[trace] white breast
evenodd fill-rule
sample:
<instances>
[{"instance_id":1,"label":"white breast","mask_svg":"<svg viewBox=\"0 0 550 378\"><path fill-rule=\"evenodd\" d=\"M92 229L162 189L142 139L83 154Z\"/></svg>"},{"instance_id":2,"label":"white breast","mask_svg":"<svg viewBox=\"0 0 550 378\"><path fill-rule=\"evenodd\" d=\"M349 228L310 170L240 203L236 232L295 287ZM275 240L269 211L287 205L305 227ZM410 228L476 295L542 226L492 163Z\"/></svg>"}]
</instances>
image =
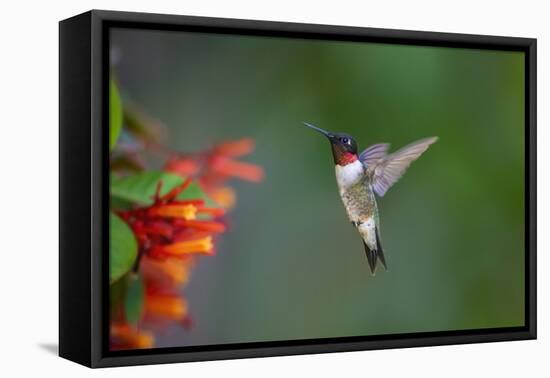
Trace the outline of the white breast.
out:
<instances>
[{"instance_id":1,"label":"white breast","mask_svg":"<svg viewBox=\"0 0 550 378\"><path fill-rule=\"evenodd\" d=\"M344 190L355 184L362 178L364 171L364 167L362 163L358 159L354 162L344 166L336 165L335 170L337 183L340 190Z\"/></svg>"}]
</instances>

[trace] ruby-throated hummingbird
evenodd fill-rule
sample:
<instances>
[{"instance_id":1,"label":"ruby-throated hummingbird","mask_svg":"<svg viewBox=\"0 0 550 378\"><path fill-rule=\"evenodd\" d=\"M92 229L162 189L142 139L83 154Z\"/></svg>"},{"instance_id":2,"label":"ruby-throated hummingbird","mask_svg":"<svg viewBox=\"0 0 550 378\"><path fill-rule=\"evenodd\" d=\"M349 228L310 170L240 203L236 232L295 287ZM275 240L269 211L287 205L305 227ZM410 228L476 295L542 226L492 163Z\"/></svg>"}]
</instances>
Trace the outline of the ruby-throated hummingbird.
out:
<instances>
[{"instance_id":1,"label":"ruby-throated hummingbird","mask_svg":"<svg viewBox=\"0 0 550 378\"><path fill-rule=\"evenodd\" d=\"M307 123L303 123L308 127L314 129L327 137L330 142L335 166L336 179L340 195L352 225L358 230L363 242L370 270L374 276L378 258L387 270L387 267L380 239L380 224L375 193L382 198L387 191L403 174L412 162L418 158L432 144L437 141L437 137L426 138L410 144L391 154L387 154L389 145L384 143L372 145L358 155L356 142L350 134L329 132Z\"/></svg>"}]
</instances>

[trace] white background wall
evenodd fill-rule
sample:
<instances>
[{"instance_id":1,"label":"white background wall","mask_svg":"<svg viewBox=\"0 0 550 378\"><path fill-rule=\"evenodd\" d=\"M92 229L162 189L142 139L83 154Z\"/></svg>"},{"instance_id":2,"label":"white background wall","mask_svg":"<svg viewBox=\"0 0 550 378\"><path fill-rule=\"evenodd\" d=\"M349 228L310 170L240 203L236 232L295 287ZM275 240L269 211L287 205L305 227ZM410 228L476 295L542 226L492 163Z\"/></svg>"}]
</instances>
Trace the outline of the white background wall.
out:
<instances>
[{"instance_id":1,"label":"white background wall","mask_svg":"<svg viewBox=\"0 0 550 378\"><path fill-rule=\"evenodd\" d=\"M544 299L548 292L549 278L543 274L549 243L547 222L542 221L542 214L548 214L549 208L547 197L549 153L544 149L550 141L547 127L550 79L548 72L550 41L549 12L544 1L480 1L462 0L453 2L418 0L359 2L340 0L325 4L320 1L274 0L268 2L239 0L225 1L203 0L171 1L125 1L87 0L68 2L5 2L2 7L1 40L0 165L0 375L6 377L50 375L78 377L83 376L187 376L263 376L274 377L302 375L319 376L399 376L450 377L479 376L516 377L531 374L541 375L550 373L550 329L545 319L548 314L549 301ZM539 341L515 342L331 354L110 369L92 371L56 357L52 351L57 345L58 144L58 21L93 8L314 23L466 33L538 37L538 121L539 263L538 294Z\"/></svg>"}]
</instances>

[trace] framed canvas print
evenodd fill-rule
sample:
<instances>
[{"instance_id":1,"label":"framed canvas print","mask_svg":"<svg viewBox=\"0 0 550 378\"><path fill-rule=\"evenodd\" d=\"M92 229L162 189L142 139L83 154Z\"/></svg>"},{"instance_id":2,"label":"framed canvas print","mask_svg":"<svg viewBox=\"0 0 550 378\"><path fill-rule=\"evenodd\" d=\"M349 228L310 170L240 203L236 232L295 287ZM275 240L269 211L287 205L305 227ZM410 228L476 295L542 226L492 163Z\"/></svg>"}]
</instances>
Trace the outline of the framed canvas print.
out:
<instances>
[{"instance_id":1,"label":"framed canvas print","mask_svg":"<svg viewBox=\"0 0 550 378\"><path fill-rule=\"evenodd\" d=\"M95 367L528 339L536 338L535 202L536 39L454 34L102 11L92 11L60 22L60 356Z\"/></svg>"}]
</instances>

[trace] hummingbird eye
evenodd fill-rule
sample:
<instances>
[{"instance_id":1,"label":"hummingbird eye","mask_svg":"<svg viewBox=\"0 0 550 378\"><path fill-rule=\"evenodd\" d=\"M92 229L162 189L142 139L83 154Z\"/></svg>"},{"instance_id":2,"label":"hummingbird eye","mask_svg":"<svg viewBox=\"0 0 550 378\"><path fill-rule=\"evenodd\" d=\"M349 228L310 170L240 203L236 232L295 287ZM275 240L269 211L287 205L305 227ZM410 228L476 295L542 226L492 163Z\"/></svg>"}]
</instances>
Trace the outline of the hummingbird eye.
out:
<instances>
[{"instance_id":1,"label":"hummingbird eye","mask_svg":"<svg viewBox=\"0 0 550 378\"><path fill-rule=\"evenodd\" d=\"M343 137L342 139L341 137L341 142L345 144L348 144L349 143L349 139L347 137Z\"/></svg>"}]
</instances>

